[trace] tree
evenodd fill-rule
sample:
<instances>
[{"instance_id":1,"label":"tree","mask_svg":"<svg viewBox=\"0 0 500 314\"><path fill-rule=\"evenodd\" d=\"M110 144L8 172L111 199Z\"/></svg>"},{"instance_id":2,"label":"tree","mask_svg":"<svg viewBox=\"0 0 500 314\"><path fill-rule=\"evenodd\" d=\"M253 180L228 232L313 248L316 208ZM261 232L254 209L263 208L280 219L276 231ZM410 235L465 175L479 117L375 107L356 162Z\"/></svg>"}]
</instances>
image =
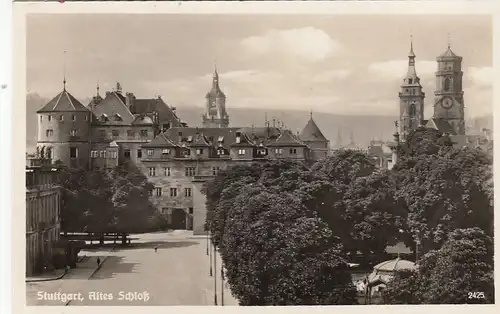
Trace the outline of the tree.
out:
<instances>
[{"instance_id":1,"label":"tree","mask_svg":"<svg viewBox=\"0 0 500 314\"><path fill-rule=\"evenodd\" d=\"M290 193L272 193L263 183L243 186L234 200L232 210L227 213L226 227L221 246L221 255L227 271L227 277L233 292L242 305L297 305L354 304L356 293L345 263L341 256L341 244L337 238L333 237L330 229L314 212L305 208L297 197Z\"/></svg>"},{"instance_id":2,"label":"tree","mask_svg":"<svg viewBox=\"0 0 500 314\"><path fill-rule=\"evenodd\" d=\"M452 148L453 143L448 135L443 135L440 131L433 129L423 127L419 127L411 132L410 133L402 147L399 151L401 158L419 155L435 155L442 149Z\"/></svg>"},{"instance_id":3,"label":"tree","mask_svg":"<svg viewBox=\"0 0 500 314\"><path fill-rule=\"evenodd\" d=\"M409 229L409 236L405 241L407 245L414 246L415 241L421 242L420 250L425 252L431 249L439 248L446 240L447 234L455 229L464 228L479 227L491 236L493 232L493 212L491 184L485 184L491 177L491 161L484 153L478 150L466 148L457 149L451 148L432 155L422 154L402 160L392 169L397 181L396 201L401 202L408 212L407 224Z\"/></svg>"},{"instance_id":4,"label":"tree","mask_svg":"<svg viewBox=\"0 0 500 314\"><path fill-rule=\"evenodd\" d=\"M493 258L493 240L485 232L478 228L456 229L448 235L448 239L440 249L431 251L423 256L416 271L397 274L389 284L384 294L385 299L387 303L405 303L414 304L418 303L435 304L490 303L494 303Z\"/></svg>"}]
</instances>

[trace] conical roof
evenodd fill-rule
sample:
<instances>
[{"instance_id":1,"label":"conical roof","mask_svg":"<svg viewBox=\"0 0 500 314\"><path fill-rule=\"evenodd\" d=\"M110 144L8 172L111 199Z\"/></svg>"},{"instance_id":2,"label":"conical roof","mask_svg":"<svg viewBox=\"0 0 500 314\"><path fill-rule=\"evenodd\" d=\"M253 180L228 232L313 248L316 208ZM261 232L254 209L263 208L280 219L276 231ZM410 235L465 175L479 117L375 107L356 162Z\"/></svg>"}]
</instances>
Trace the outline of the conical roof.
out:
<instances>
[{"instance_id":1,"label":"conical roof","mask_svg":"<svg viewBox=\"0 0 500 314\"><path fill-rule=\"evenodd\" d=\"M300 140L305 141L328 141L319 128L315 122L312 117L311 117L306 125L299 135Z\"/></svg>"},{"instance_id":2,"label":"conical roof","mask_svg":"<svg viewBox=\"0 0 500 314\"><path fill-rule=\"evenodd\" d=\"M388 271L407 270L411 270L416 268L416 264L410 261L397 258L395 259L382 262L374 266L374 270L379 271Z\"/></svg>"},{"instance_id":3,"label":"conical roof","mask_svg":"<svg viewBox=\"0 0 500 314\"><path fill-rule=\"evenodd\" d=\"M447 50L439 56L442 57L457 57L457 56L451 49L449 45L447 49Z\"/></svg>"},{"instance_id":4,"label":"conical roof","mask_svg":"<svg viewBox=\"0 0 500 314\"><path fill-rule=\"evenodd\" d=\"M41 109L37 111L37 113L50 112L61 112L76 111L85 112L89 111L85 106L81 104L78 100L64 89L64 90L55 97L50 101Z\"/></svg>"}]
</instances>

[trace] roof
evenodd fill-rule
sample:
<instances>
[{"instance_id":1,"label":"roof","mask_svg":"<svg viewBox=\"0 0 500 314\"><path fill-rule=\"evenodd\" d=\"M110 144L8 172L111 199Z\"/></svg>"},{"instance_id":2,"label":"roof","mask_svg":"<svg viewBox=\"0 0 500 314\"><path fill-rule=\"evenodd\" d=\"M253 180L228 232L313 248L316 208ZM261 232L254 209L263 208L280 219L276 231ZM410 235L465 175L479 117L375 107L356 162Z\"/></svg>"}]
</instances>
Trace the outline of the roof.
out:
<instances>
[{"instance_id":1,"label":"roof","mask_svg":"<svg viewBox=\"0 0 500 314\"><path fill-rule=\"evenodd\" d=\"M232 147L239 147L237 146L244 147L251 147L256 146L256 143L251 140L247 134L239 132L241 133L238 141L238 137L237 136L235 142L230 145Z\"/></svg>"},{"instance_id":2,"label":"roof","mask_svg":"<svg viewBox=\"0 0 500 314\"><path fill-rule=\"evenodd\" d=\"M211 147L211 146L203 134L197 133L193 138L192 142L188 145L191 147Z\"/></svg>"},{"instance_id":3,"label":"roof","mask_svg":"<svg viewBox=\"0 0 500 314\"><path fill-rule=\"evenodd\" d=\"M112 92L107 92L105 97L99 104L92 106L92 112L97 119L96 123L98 122L102 124L109 125L130 125L137 119L130 111L126 104L126 100L124 96L118 92L114 91Z\"/></svg>"},{"instance_id":4,"label":"roof","mask_svg":"<svg viewBox=\"0 0 500 314\"><path fill-rule=\"evenodd\" d=\"M168 137L167 137L165 133L161 133L150 142L146 144L142 145L142 147L176 147L178 146L173 140Z\"/></svg>"},{"instance_id":5,"label":"roof","mask_svg":"<svg viewBox=\"0 0 500 314\"><path fill-rule=\"evenodd\" d=\"M327 142L328 141L319 128L315 122L312 117L311 117L306 125L299 135L300 140L305 141L323 141Z\"/></svg>"},{"instance_id":6,"label":"roof","mask_svg":"<svg viewBox=\"0 0 500 314\"><path fill-rule=\"evenodd\" d=\"M275 142L271 142L268 146L290 147L298 146L301 147L306 146L306 145L298 140L289 130L285 130L276 140Z\"/></svg>"},{"instance_id":7,"label":"roof","mask_svg":"<svg viewBox=\"0 0 500 314\"><path fill-rule=\"evenodd\" d=\"M447 50L438 57L457 57L457 56L451 49L449 45L447 49Z\"/></svg>"},{"instance_id":8,"label":"roof","mask_svg":"<svg viewBox=\"0 0 500 314\"><path fill-rule=\"evenodd\" d=\"M37 111L37 113L50 112L64 112L71 111L88 112L89 110L83 105L73 96L64 89L64 90L55 97L50 101L41 109Z\"/></svg>"},{"instance_id":9,"label":"roof","mask_svg":"<svg viewBox=\"0 0 500 314\"><path fill-rule=\"evenodd\" d=\"M220 88L219 83L219 76L216 68L213 75L212 87L211 90L207 93L206 97L221 97L225 98L226 97L225 95Z\"/></svg>"},{"instance_id":10,"label":"roof","mask_svg":"<svg viewBox=\"0 0 500 314\"><path fill-rule=\"evenodd\" d=\"M450 124L444 119L438 119L433 118L429 119L426 125L427 128L433 128L444 134L445 133L452 135L456 135L456 134L454 130Z\"/></svg>"},{"instance_id":11,"label":"roof","mask_svg":"<svg viewBox=\"0 0 500 314\"><path fill-rule=\"evenodd\" d=\"M395 272L393 271L404 270L412 270L416 268L416 264L410 261L397 258L395 259L382 262L374 266L374 270L378 271Z\"/></svg>"},{"instance_id":12,"label":"roof","mask_svg":"<svg viewBox=\"0 0 500 314\"><path fill-rule=\"evenodd\" d=\"M160 121L167 120L172 120L174 126L180 126L181 124L179 117L175 113L174 109L164 102L162 98L159 97L155 99L134 99L133 104L130 109L133 114L150 114L154 111L158 113Z\"/></svg>"}]
</instances>

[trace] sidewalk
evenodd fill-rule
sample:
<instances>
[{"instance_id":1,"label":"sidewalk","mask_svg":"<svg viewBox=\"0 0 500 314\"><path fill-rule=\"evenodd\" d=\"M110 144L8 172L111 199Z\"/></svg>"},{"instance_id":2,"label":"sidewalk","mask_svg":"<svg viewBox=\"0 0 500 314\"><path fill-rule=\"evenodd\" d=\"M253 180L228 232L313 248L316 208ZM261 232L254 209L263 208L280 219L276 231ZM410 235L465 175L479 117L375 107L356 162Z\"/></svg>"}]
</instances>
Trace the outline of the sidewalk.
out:
<instances>
[{"instance_id":1,"label":"sidewalk","mask_svg":"<svg viewBox=\"0 0 500 314\"><path fill-rule=\"evenodd\" d=\"M39 294L42 293L50 294L60 292L65 294L76 293L82 291L81 287L86 284L86 281L92 277L100 268L106 260L108 256L104 255L96 256L88 256L79 263L78 263L76 268L71 269L65 276L59 280L46 281L30 282L26 282L26 305L30 306L37 305L66 305L70 303L68 300L49 300L49 297L44 297ZM99 267L97 264L97 258L99 257L101 261Z\"/></svg>"},{"instance_id":2,"label":"sidewalk","mask_svg":"<svg viewBox=\"0 0 500 314\"><path fill-rule=\"evenodd\" d=\"M56 269L50 272L47 272L37 275L26 277L25 281L28 283L31 282L39 282L57 280L63 278L66 274L66 270L64 269Z\"/></svg>"},{"instance_id":3,"label":"sidewalk","mask_svg":"<svg viewBox=\"0 0 500 314\"><path fill-rule=\"evenodd\" d=\"M219 252L216 255L216 269L214 269L213 275L216 276L217 300L217 305L220 306L224 303L224 306L238 306L239 304L238 300L232 295L229 284L225 278L224 285L221 279L221 268L222 262ZM205 291L206 303L208 305L214 305L215 297L214 290L214 286L215 282L214 277L210 277L207 272L207 278L205 286L206 287ZM203 242L202 248L204 250L200 253L205 255L204 257L207 265L208 270L210 266L209 256L206 256L206 246ZM213 266L213 254L212 257L212 268ZM214 254L214 251L211 252Z\"/></svg>"}]
</instances>

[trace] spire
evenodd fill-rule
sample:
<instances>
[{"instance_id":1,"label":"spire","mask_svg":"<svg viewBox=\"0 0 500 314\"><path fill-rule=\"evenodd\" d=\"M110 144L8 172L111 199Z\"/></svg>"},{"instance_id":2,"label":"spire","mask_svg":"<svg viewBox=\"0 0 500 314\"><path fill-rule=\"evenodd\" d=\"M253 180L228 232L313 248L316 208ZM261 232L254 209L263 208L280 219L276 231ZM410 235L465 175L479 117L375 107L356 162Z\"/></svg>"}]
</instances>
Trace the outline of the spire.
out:
<instances>
[{"instance_id":1,"label":"spire","mask_svg":"<svg viewBox=\"0 0 500 314\"><path fill-rule=\"evenodd\" d=\"M63 63L63 90L66 91L66 51L64 51L63 54L64 54Z\"/></svg>"},{"instance_id":2,"label":"spire","mask_svg":"<svg viewBox=\"0 0 500 314\"><path fill-rule=\"evenodd\" d=\"M447 36L447 48L450 49L451 49L451 43L450 34L448 31Z\"/></svg>"},{"instance_id":3,"label":"spire","mask_svg":"<svg viewBox=\"0 0 500 314\"><path fill-rule=\"evenodd\" d=\"M411 58L415 58L415 55L413 49L413 37L411 34L410 39L410 51L408 56Z\"/></svg>"},{"instance_id":4,"label":"spire","mask_svg":"<svg viewBox=\"0 0 500 314\"><path fill-rule=\"evenodd\" d=\"M413 38L411 35L410 47L410 51L408 55L408 59L409 59L408 63L408 67L407 78L416 78L417 76L415 66L415 57L416 57L413 50Z\"/></svg>"},{"instance_id":5,"label":"spire","mask_svg":"<svg viewBox=\"0 0 500 314\"><path fill-rule=\"evenodd\" d=\"M313 118L312 115L313 117L313 112L311 108L310 110L310 119L314 119Z\"/></svg>"},{"instance_id":6,"label":"spire","mask_svg":"<svg viewBox=\"0 0 500 314\"><path fill-rule=\"evenodd\" d=\"M99 93L100 88L99 85L99 80L97 80L96 92L96 96L100 96Z\"/></svg>"},{"instance_id":7,"label":"spire","mask_svg":"<svg viewBox=\"0 0 500 314\"><path fill-rule=\"evenodd\" d=\"M214 80L218 80L219 77L218 74L216 61L214 59L214 69L213 78Z\"/></svg>"}]
</instances>

